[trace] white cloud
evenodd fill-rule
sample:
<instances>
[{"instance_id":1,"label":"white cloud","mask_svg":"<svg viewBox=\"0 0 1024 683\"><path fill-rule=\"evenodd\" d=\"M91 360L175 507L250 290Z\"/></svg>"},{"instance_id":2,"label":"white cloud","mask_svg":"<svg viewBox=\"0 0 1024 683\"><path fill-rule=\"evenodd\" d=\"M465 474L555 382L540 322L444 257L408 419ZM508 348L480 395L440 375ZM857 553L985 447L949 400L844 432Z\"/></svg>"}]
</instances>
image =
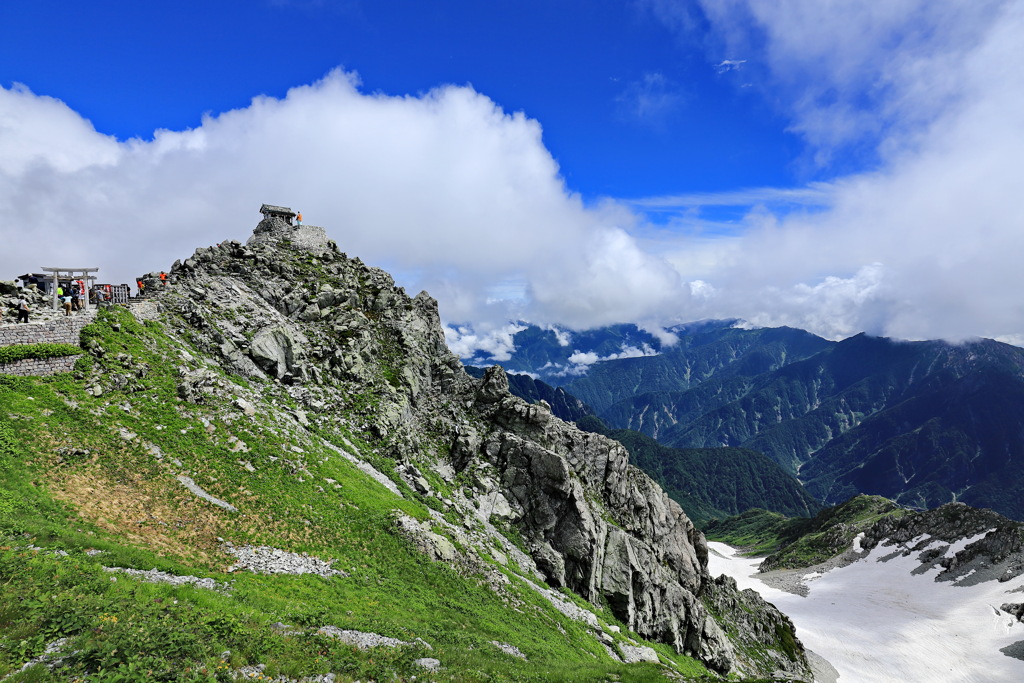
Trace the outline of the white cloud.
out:
<instances>
[{"instance_id":1,"label":"white cloud","mask_svg":"<svg viewBox=\"0 0 1024 683\"><path fill-rule=\"evenodd\" d=\"M902 0L890 3L791 1L772 4L730 0L703 3L710 20L725 44L740 46L765 66L763 86L773 92L822 163L849 145L873 146L877 151L876 169L798 191L787 205L785 192L726 193L722 198L695 196L655 198L646 202L660 210L751 201L751 210L744 220L722 226L727 236L713 234L715 226L682 213L677 224L695 226L674 241L662 235L657 247L690 283L694 295L680 317L737 316L761 324L792 324L832 337L867 331L905 338L996 336L1015 340L1024 330L1024 271L1017 265L1024 246L1020 206L1024 183L1019 167L1024 147L1024 75L1018 67L1024 54L1024 5L1011 2L948 3Z\"/></svg>"},{"instance_id":2,"label":"white cloud","mask_svg":"<svg viewBox=\"0 0 1024 683\"><path fill-rule=\"evenodd\" d=\"M446 320L501 323L526 316L535 321L587 323L586 313L604 311L608 287L630 292L671 284L671 266L641 252L623 226L635 220L631 213L611 203L588 207L565 187L558 166L543 143L540 124L519 113L508 113L470 87L443 86L418 97L360 93L356 76L336 70L317 83L291 89L285 98L256 97L248 107L205 117L198 128L182 131L156 130L152 140L117 141L94 130L91 124L59 101L18 87L0 90L0 222L4 244L17 246L0 250L0 273L9 276L46 265L99 266L102 281L131 282L142 272L164 269L196 248L229 239L246 240L260 217L256 210L263 201L303 209L307 222L325 226L342 250L393 271L406 287L426 289L439 299ZM590 283L573 288L571 301L563 294L559 272L590 277ZM616 300L615 316L629 316L628 302ZM628 255L631 264L614 263L619 250ZM543 300L542 311L525 297L525 292ZM660 273L652 283L648 265Z\"/></svg>"},{"instance_id":3,"label":"white cloud","mask_svg":"<svg viewBox=\"0 0 1024 683\"><path fill-rule=\"evenodd\" d=\"M797 188L753 188L719 192L709 192L647 197L623 201L628 205L645 210L669 209L678 211L686 208L695 207L748 206L754 204L778 204L813 207L826 206L833 198L833 187L826 183L816 182Z\"/></svg>"},{"instance_id":4,"label":"white cloud","mask_svg":"<svg viewBox=\"0 0 1024 683\"><path fill-rule=\"evenodd\" d=\"M28 175L35 171L44 172L48 168L65 173L75 172L89 166L109 165L118 161L122 153L115 139L97 133L90 122L82 118L62 102L50 97L36 96L23 84L16 84L9 90L0 87L0 172L16 177Z\"/></svg>"},{"instance_id":5,"label":"white cloud","mask_svg":"<svg viewBox=\"0 0 1024 683\"><path fill-rule=\"evenodd\" d=\"M568 330L554 325L544 326L544 329L552 332L555 337L558 344L563 347L568 347L572 341L572 333Z\"/></svg>"},{"instance_id":6,"label":"white cloud","mask_svg":"<svg viewBox=\"0 0 1024 683\"><path fill-rule=\"evenodd\" d=\"M551 373L555 376L580 376L586 374L590 367L596 363L604 361L628 358L633 358L658 355L658 352L649 345L645 343L640 346L626 345L622 346L619 352L602 356L595 352L583 352L576 349L568 358L568 363L561 372Z\"/></svg>"},{"instance_id":7,"label":"white cloud","mask_svg":"<svg viewBox=\"0 0 1024 683\"><path fill-rule=\"evenodd\" d=\"M566 260L557 268L538 273L531 282L530 296L534 304L533 312L545 321L553 320L574 330L620 322L663 317L666 311L674 311L685 305L689 293L678 272L661 257L645 252L633 237L618 227L592 231L587 240L573 247L573 253L564 255Z\"/></svg>"},{"instance_id":8,"label":"white cloud","mask_svg":"<svg viewBox=\"0 0 1024 683\"><path fill-rule=\"evenodd\" d=\"M475 330L471 327L462 325L445 325L444 332L447 344L452 351L463 358L469 358L483 353L489 355L488 362L501 362L509 360L515 349L514 338L515 334L525 329L525 325L513 323L490 329L485 325L483 330L479 331Z\"/></svg>"},{"instance_id":9,"label":"white cloud","mask_svg":"<svg viewBox=\"0 0 1024 683\"><path fill-rule=\"evenodd\" d=\"M721 74L731 71L739 71L748 60L726 59L715 65L716 71Z\"/></svg>"},{"instance_id":10,"label":"white cloud","mask_svg":"<svg viewBox=\"0 0 1024 683\"><path fill-rule=\"evenodd\" d=\"M317 83L292 89L284 99L258 97L246 108L208 117L193 131L156 131L152 140L113 141L60 101L17 87L0 90L0 240L0 274L9 277L42 266L100 266L103 279L129 283L138 272L165 268L197 247L249 236L262 201L302 208L310 223L324 225L344 251L391 270L412 291L423 287L439 299L445 320L474 323L476 330L453 334L449 341L505 357L511 350L508 319L579 329L617 322L641 322L649 329L709 317L742 318L760 325L791 324L836 338L864 330L905 338L993 336L1024 339L1021 199L1024 195L1024 71L1024 5L994 0L965 3L895 0L887 3L725 0L702 5L721 44L712 53L747 56L744 68L781 108L822 164L851 146L875 150L874 166L856 175L799 188L738 190L720 195L693 194L590 205L566 188L557 164L543 144L541 125L520 113L510 114L470 87L443 86L415 98L362 93L354 76L336 70ZM720 225L698 214L707 206L750 207L745 217ZM693 29L692 15L671 15L682 3L647 1L671 26ZM665 229L645 224L638 212L681 212Z\"/></svg>"},{"instance_id":11,"label":"white cloud","mask_svg":"<svg viewBox=\"0 0 1024 683\"><path fill-rule=\"evenodd\" d=\"M893 134L906 134L918 126L932 122L948 107L966 94L956 76L961 60L977 48L979 39L997 23L1001 9L1013 7L1009 0L979 0L969 3L929 0L890 0L883 2L796 0L768 3L751 0L701 0L700 5L719 39L733 53L760 50L767 73L761 87L771 91L774 100L784 102L794 117L793 127L821 152L827 153L832 146L858 142L865 136L880 140Z\"/></svg>"},{"instance_id":12,"label":"white cloud","mask_svg":"<svg viewBox=\"0 0 1024 683\"><path fill-rule=\"evenodd\" d=\"M673 347L679 340L679 336L675 333L666 329L659 323L642 323L637 326L649 333L658 340L662 347Z\"/></svg>"}]
</instances>

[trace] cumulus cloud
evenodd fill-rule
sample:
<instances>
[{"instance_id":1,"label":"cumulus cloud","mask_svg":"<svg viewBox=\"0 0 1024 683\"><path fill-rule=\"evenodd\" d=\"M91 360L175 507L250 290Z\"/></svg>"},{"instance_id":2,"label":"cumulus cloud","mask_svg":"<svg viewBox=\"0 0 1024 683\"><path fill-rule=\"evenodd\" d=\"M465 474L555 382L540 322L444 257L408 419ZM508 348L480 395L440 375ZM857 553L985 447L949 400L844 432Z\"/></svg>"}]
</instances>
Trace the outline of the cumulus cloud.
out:
<instances>
[{"instance_id":1,"label":"cumulus cloud","mask_svg":"<svg viewBox=\"0 0 1024 683\"><path fill-rule=\"evenodd\" d=\"M496 327L490 327L485 324L475 327L467 325L452 324L444 327L446 342L451 350L462 358L476 357L488 362L501 362L509 360L515 349L514 335L527 327L517 322Z\"/></svg>"},{"instance_id":2,"label":"cumulus cloud","mask_svg":"<svg viewBox=\"0 0 1024 683\"><path fill-rule=\"evenodd\" d=\"M89 166L101 166L113 164L121 157L121 150L115 139L97 133L90 122L85 120L59 100L49 97L35 95L24 85L16 84L9 90L0 88L0 172L16 177L28 174L37 168L43 172L47 167L63 173L72 173Z\"/></svg>"},{"instance_id":3,"label":"cumulus cloud","mask_svg":"<svg viewBox=\"0 0 1024 683\"><path fill-rule=\"evenodd\" d=\"M554 376L580 376L586 374L590 367L596 363L604 361L628 358L633 358L658 355L659 352L646 343L640 346L626 345L622 346L619 352L608 354L603 356L593 351L586 352L575 350L568 358L568 363L563 366L556 366L563 368L557 372L550 373Z\"/></svg>"},{"instance_id":4,"label":"cumulus cloud","mask_svg":"<svg viewBox=\"0 0 1024 683\"><path fill-rule=\"evenodd\" d=\"M1022 329L1024 274L1017 262L1024 245L1024 228L1019 217L1024 180L1018 169L1024 150L1024 76L1017 66L1024 55L1024 6L1011 2L945 3L906 0L890 3L821 3L799 0L771 4L732 0L702 4L721 41L758 55L763 88L776 90L777 100L823 163L847 145L871 145L878 156L873 170L819 184L790 197L761 190L728 193L720 198L685 195L647 200L657 210L751 201L746 218L726 226L727 236L706 234L715 227L699 222L687 233L689 214L680 212L681 238L659 240L659 249L690 283L693 295L682 316L739 316L760 324L791 324L835 338L865 331L907 338L994 336L1019 340Z\"/></svg>"},{"instance_id":5,"label":"cumulus cloud","mask_svg":"<svg viewBox=\"0 0 1024 683\"><path fill-rule=\"evenodd\" d=\"M556 163L543 143L541 125L520 113L509 113L470 87L444 86L417 97L361 93L356 75L336 70L314 84L292 88L284 98L256 97L248 107L205 117L197 128L183 131L158 130L150 140L118 141L97 132L88 121L59 101L20 86L0 90L0 216L6 249L0 251L0 271L9 277L43 266L99 266L102 281L130 282L142 272L169 268L174 259L188 257L193 249L229 239L245 240L260 217L256 210L264 201L303 210L308 222L324 226L344 251L391 270L407 288L426 289L439 299L446 320L501 323L526 317L536 321L589 323L587 314L605 310L603 299L612 288L632 293L674 285L672 268L655 256L642 253L623 226L635 220L630 212L612 204L588 206L565 186ZM588 278L572 289L572 301L562 292L560 273ZM627 302L617 297L614 316L597 316L597 324L631 314ZM628 255L627 263L616 262L619 252ZM542 302L539 309L527 293Z\"/></svg>"},{"instance_id":6,"label":"cumulus cloud","mask_svg":"<svg viewBox=\"0 0 1024 683\"><path fill-rule=\"evenodd\" d=\"M20 86L0 90L0 240L0 274L9 277L42 266L100 266L102 279L128 283L140 272L165 268L198 246L249 236L263 201L302 209L309 222L325 226L344 251L391 270L408 290L426 289L439 299L444 319L474 327L452 326L448 341L462 354L481 348L496 359L509 357L514 319L577 329L633 321L651 329L703 318L743 318L757 325L790 324L835 338L864 331L906 338L993 336L1009 340L1024 338L1024 271L1017 264L1024 245L1020 206L1024 183L1019 167L1024 154L1023 5L1009 0L853 2L705 0L699 22L692 3L645 0L668 25L681 32L707 26L718 39L708 54L745 56L744 76L771 96L823 169L844 149L871 149L868 171L796 188L740 190L719 195L687 193L628 202L585 200L567 188L536 121L504 109L470 87L444 86L415 97L363 93L355 75L336 70L318 82L294 88L283 98L257 97L245 108L206 117L195 130L156 131L150 140L114 141L58 100ZM705 206L743 207L747 214L725 224L699 216ZM675 217L651 226L643 217L654 212Z\"/></svg>"}]
</instances>

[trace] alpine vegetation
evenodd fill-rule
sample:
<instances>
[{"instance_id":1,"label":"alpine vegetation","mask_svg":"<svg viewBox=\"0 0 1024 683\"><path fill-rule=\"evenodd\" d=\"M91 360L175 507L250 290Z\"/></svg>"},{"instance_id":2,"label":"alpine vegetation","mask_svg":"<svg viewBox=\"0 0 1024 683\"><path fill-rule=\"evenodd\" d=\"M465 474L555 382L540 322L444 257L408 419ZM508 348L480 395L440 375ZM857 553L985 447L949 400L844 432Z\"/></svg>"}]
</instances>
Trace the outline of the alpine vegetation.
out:
<instances>
[{"instance_id":1,"label":"alpine vegetation","mask_svg":"<svg viewBox=\"0 0 1024 683\"><path fill-rule=\"evenodd\" d=\"M82 353L71 372L45 377L0 377L0 662L0 675L12 680L415 680L627 680L768 677L811 680L806 655L790 620L752 593L708 574L708 543L676 502L630 462L622 444L557 419L544 401L532 404L513 396L501 367L471 378L445 343L436 304L425 292L411 298L386 274L342 253L321 227L293 224L287 215L267 213L247 243L224 242L174 264L166 285L155 286L146 305L106 306L81 333Z\"/></svg>"}]
</instances>

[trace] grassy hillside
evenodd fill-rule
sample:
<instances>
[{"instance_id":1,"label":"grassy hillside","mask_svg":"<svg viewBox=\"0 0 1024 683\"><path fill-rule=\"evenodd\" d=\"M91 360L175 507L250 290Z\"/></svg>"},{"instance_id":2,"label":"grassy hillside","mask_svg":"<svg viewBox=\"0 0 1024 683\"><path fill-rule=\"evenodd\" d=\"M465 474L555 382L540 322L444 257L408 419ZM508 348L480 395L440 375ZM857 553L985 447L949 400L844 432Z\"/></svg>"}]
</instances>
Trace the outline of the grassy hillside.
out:
<instances>
[{"instance_id":1,"label":"grassy hillside","mask_svg":"<svg viewBox=\"0 0 1024 683\"><path fill-rule=\"evenodd\" d=\"M908 512L891 501L877 496L859 495L842 504L825 509L812 518L785 518L778 514L760 510L753 510L731 518L713 521L704 527L709 540L719 541L747 549L752 554L767 555L761 570L800 568L807 567L825 561L848 549L856 536L884 518L900 516Z\"/></svg>"},{"instance_id":2,"label":"grassy hillside","mask_svg":"<svg viewBox=\"0 0 1024 683\"><path fill-rule=\"evenodd\" d=\"M411 680L426 674L413 660L429 656L443 663L431 680L651 680L661 678L666 667L689 679L709 675L701 664L662 645L633 641L656 650L663 664L614 662L590 630L553 607L495 555L485 571L432 560L395 529L398 515L428 521L428 507L445 508L439 497L420 494L399 483L399 497L340 455L337 449L353 452L386 472L396 464L375 453L368 417L372 412L373 395L352 396L322 420L309 420L283 384L228 376L171 327L136 321L125 309L103 310L82 335L89 354L78 360L75 373L48 378L0 377L0 676L9 681L221 681L260 664L262 680L334 673L338 680ZM234 561L223 544L266 546L327 560L346 574L329 577L228 571ZM413 644L363 650L317 631L325 625L379 634ZM103 568L130 568L212 579L227 590L153 583ZM61 638L62 667L51 672L42 664L14 673ZM633 636L600 605L586 605L625 643ZM209 496L235 506L237 513L196 496L178 478L186 475ZM491 641L516 647L525 658L506 653ZM450 485L430 476L435 491Z\"/></svg>"}]
</instances>

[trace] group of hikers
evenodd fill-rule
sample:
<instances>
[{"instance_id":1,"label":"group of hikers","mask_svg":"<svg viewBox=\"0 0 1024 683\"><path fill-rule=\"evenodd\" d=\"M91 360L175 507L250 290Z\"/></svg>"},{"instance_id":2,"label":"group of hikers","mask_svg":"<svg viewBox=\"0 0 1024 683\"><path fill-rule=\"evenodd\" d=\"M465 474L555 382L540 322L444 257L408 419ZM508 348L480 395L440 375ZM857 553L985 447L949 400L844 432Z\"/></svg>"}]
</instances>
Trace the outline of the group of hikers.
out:
<instances>
[{"instance_id":1,"label":"group of hikers","mask_svg":"<svg viewBox=\"0 0 1024 683\"><path fill-rule=\"evenodd\" d=\"M145 281L141 278L138 278L136 281L138 291L138 295L141 296L144 294L146 287ZM159 278L163 286L166 286L168 283L168 274L162 270L159 274Z\"/></svg>"},{"instance_id":2,"label":"group of hikers","mask_svg":"<svg viewBox=\"0 0 1024 683\"><path fill-rule=\"evenodd\" d=\"M130 293L128 285L94 285L89 292L83 280L58 281L56 289L56 298L65 316L71 316L74 312L84 310L87 296L89 302L101 307L119 299L126 301ZM42 286L42 281L35 275L28 275L17 278L23 288L16 304L17 312L17 323L28 323L31 308L25 293L26 288L37 289ZM142 296L146 288L144 280L140 277L137 281L138 295ZM168 273L161 271L158 276L163 287L168 284Z\"/></svg>"}]
</instances>

